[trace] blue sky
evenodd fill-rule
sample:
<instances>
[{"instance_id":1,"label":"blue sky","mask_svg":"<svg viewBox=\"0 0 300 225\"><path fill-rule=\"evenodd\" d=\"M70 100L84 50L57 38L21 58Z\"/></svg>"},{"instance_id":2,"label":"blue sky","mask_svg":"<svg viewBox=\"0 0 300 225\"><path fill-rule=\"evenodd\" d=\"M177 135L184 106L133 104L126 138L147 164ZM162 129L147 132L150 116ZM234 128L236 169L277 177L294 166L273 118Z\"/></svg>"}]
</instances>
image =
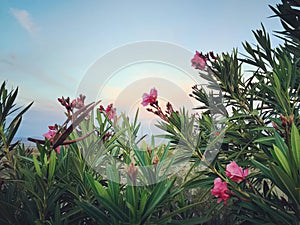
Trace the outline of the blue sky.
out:
<instances>
[{"instance_id":1,"label":"blue sky","mask_svg":"<svg viewBox=\"0 0 300 225\"><path fill-rule=\"evenodd\" d=\"M257 0L245 1L237 0L215 1L193 0L156 0L148 1L142 0L114 1L95 0L83 1L76 0L70 1L2 0L0 7L0 79L8 81L8 87L20 87L19 101L22 105L34 101L34 105L25 117L18 136L37 136L47 131L47 126L63 120L63 110L56 101L57 97L68 96L75 98L81 81L92 64L104 55L117 48L131 43L150 40L155 41L161 41L176 44L193 52L197 50L205 52L212 50L217 53L231 51L234 46L242 50L242 41L254 42L251 30L260 28L260 23L264 24L268 31L281 30L278 18L266 18L273 15L267 4L274 5L280 1L268 0ZM133 71L127 68L122 72L126 74L122 78L107 84L107 96L122 91L127 87L115 85L122 82L128 86L137 80L136 74L130 77ZM155 71L151 65L144 65L143 68L131 68L141 72L151 68ZM172 78L182 85L182 81L179 74ZM278 45L278 40L273 38L273 45ZM181 88L188 92L187 84ZM109 98L100 94L99 98ZM132 99L134 105L139 100ZM162 75L165 80L169 76Z\"/></svg>"}]
</instances>

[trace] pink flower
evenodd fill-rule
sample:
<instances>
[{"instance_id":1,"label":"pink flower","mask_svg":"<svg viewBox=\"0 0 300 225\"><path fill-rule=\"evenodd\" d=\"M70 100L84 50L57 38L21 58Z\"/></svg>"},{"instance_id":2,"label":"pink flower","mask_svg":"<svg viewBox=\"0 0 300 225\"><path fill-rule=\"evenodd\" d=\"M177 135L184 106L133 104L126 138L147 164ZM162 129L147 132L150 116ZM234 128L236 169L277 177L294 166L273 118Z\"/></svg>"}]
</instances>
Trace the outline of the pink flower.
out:
<instances>
[{"instance_id":1,"label":"pink flower","mask_svg":"<svg viewBox=\"0 0 300 225\"><path fill-rule=\"evenodd\" d=\"M149 104L155 103L157 99L157 90L154 88L153 87L150 91L150 94L144 93L142 97L143 100L141 104L144 106L147 106Z\"/></svg>"},{"instance_id":2,"label":"pink flower","mask_svg":"<svg viewBox=\"0 0 300 225\"><path fill-rule=\"evenodd\" d=\"M239 167L235 161L232 161L231 163L226 166L226 172L225 170L226 176L227 176L233 181L238 183L244 180L245 178L248 174L248 169L243 170L241 167Z\"/></svg>"},{"instance_id":3,"label":"pink flower","mask_svg":"<svg viewBox=\"0 0 300 225\"><path fill-rule=\"evenodd\" d=\"M104 111L108 118L111 120L116 116L116 108L113 108L113 104L112 103L108 105L106 109L104 109L104 108L101 104L99 109L101 113L102 112Z\"/></svg>"},{"instance_id":4,"label":"pink flower","mask_svg":"<svg viewBox=\"0 0 300 225\"><path fill-rule=\"evenodd\" d=\"M50 130L46 133L42 135L47 139L51 141L52 140L53 140L54 135L55 137L56 131L52 130Z\"/></svg>"},{"instance_id":5,"label":"pink flower","mask_svg":"<svg viewBox=\"0 0 300 225\"><path fill-rule=\"evenodd\" d=\"M52 143L55 135L56 135L57 131L51 129L46 133L42 135ZM56 149L56 151L59 155L60 153L60 147L59 145ZM49 128L51 127L53 126L49 126Z\"/></svg>"},{"instance_id":6,"label":"pink flower","mask_svg":"<svg viewBox=\"0 0 300 225\"><path fill-rule=\"evenodd\" d=\"M206 65L207 58L201 53L200 54L197 50L194 56L191 60L192 66L196 68L196 69L200 69L201 70L205 69Z\"/></svg>"},{"instance_id":7,"label":"pink flower","mask_svg":"<svg viewBox=\"0 0 300 225\"><path fill-rule=\"evenodd\" d=\"M105 111L107 116L108 116L109 119L113 119L115 117L116 113L116 108L113 108L113 104L109 104L106 109Z\"/></svg>"},{"instance_id":8,"label":"pink flower","mask_svg":"<svg viewBox=\"0 0 300 225\"><path fill-rule=\"evenodd\" d=\"M223 200L224 201L224 205L228 204L227 203L226 201L230 198L228 187L226 182L222 182L221 178L216 178L214 181L214 187L211 191L211 194L219 199L218 200L217 202L219 203Z\"/></svg>"}]
</instances>

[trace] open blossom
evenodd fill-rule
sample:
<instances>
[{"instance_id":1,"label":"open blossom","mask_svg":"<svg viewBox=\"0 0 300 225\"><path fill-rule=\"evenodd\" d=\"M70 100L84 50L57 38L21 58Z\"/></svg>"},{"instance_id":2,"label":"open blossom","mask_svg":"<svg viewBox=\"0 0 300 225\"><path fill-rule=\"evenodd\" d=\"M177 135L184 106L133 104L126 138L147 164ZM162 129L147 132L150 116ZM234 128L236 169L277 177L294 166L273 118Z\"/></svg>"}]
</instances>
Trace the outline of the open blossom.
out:
<instances>
[{"instance_id":1,"label":"open blossom","mask_svg":"<svg viewBox=\"0 0 300 225\"><path fill-rule=\"evenodd\" d=\"M143 100L141 104L144 106L147 106L148 104L155 103L157 99L157 90L154 88L153 88L150 90L150 94L146 93L143 94L142 98Z\"/></svg>"},{"instance_id":2,"label":"open blossom","mask_svg":"<svg viewBox=\"0 0 300 225\"><path fill-rule=\"evenodd\" d=\"M216 178L214 181L214 187L211 191L211 194L219 199L218 200L217 202L220 203L222 201L224 201L224 205L228 204L227 203L227 201L230 197L228 187L226 182L222 182L221 178Z\"/></svg>"},{"instance_id":3,"label":"open blossom","mask_svg":"<svg viewBox=\"0 0 300 225\"><path fill-rule=\"evenodd\" d=\"M57 131L50 128L53 128L53 126L49 126L49 131L47 133L43 134L43 138L44 137L50 141L52 144L55 134L56 136ZM60 153L60 147L59 145L56 149L56 151L59 155Z\"/></svg>"},{"instance_id":4,"label":"open blossom","mask_svg":"<svg viewBox=\"0 0 300 225\"><path fill-rule=\"evenodd\" d=\"M196 69L200 69L201 70L205 69L206 65L207 58L203 54L198 52L197 50L194 56L191 60L192 66L196 68Z\"/></svg>"},{"instance_id":5,"label":"open blossom","mask_svg":"<svg viewBox=\"0 0 300 225\"><path fill-rule=\"evenodd\" d=\"M56 131L52 130L49 130L47 133L43 134L44 137L49 140L53 140L54 135L55 137Z\"/></svg>"},{"instance_id":6,"label":"open blossom","mask_svg":"<svg viewBox=\"0 0 300 225\"><path fill-rule=\"evenodd\" d=\"M239 167L235 161L232 161L231 163L226 166L226 172L225 170L226 176L227 176L233 181L238 183L244 180L245 178L248 174L248 169L243 170L241 167Z\"/></svg>"}]
</instances>

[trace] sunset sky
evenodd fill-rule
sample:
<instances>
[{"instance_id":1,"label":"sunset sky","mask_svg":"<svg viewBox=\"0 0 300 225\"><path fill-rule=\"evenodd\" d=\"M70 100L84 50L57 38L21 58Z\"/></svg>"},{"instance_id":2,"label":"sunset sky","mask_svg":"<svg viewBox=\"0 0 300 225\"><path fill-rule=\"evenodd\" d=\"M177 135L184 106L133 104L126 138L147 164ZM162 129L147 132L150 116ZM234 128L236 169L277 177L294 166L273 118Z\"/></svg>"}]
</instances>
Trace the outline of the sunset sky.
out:
<instances>
[{"instance_id":1,"label":"sunset sky","mask_svg":"<svg viewBox=\"0 0 300 225\"><path fill-rule=\"evenodd\" d=\"M268 5L275 5L279 0L257 0L245 1L237 0L215 1L193 0L154 0L150 1L140 0L114 1L94 0L84 1L74 0L70 1L2 0L0 6L0 75L1 81L6 80L9 88L18 86L20 90L18 101L22 106L34 100L34 104L25 117L21 126L18 136L27 136L38 137L43 133L47 132L47 126L63 122L63 109L57 102L57 97L66 96L73 98L81 92L80 85L95 63L102 62L111 52L115 51L111 63L116 64L128 55L118 55L117 50L125 46L148 41L160 42L172 45L190 52L190 59L196 50L204 52L212 51L216 53L229 52L235 47L242 51L242 42L246 40L254 44L254 39L251 31L260 28L262 22L269 32L281 29L278 18L267 18L273 14ZM147 118L147 113L140 105L142 93L149 92L151 87L157 87L161 102L171 101L179 107L186 105L193 106L188 96L193 81L179 68L166 62L146 62L137 60L110 71L103 76L100 71L94 82L90 80L91 88L97 88L97 98L102 99L104 104L119 101L119 112L126 109L134 112L138 106L141 112L141 120ZM274 47L280 41L273 37L272 42ZM161 56L158 51L157 57Z\"/></svg>"}]
</instances>

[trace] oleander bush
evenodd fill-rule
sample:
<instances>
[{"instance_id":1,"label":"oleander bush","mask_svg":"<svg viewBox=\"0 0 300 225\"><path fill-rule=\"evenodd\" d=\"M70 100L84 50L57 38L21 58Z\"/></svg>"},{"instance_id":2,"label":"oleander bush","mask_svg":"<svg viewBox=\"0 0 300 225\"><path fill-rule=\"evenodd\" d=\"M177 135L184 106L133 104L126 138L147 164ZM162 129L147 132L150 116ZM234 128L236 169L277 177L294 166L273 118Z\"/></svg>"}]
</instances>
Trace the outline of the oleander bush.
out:
<instances>
[{"instance_id":1,"label":"oleander bush","mask_svg":"<svg viewBox=\"0 0 300 225\"><path fill-rule=\"evenodd\" d=\"M86 103L84 94L74 99L62 97L57 99L65 110L66 119L64 123L51 125L41 139L27 138L37 146L33 149L25 147L23 143L13 141L23 116L30 107L32 103L25 107L17 107L15 102L17 97L18 89L8 90L4 81L1 87L0 94L0 224L142 224L300 224L300 118L299 114L300 78L300 0L282 0L280 4L270 7L281 21L283 29L274 34L283 41L279 46L273 47L268 33L264 27L253 32L258 44L242 43L247 54L242 55L235 49L230 53L219 54L196 52L191 61L192 65L208 83L209 93L200 83L192 87L190 96L199 102L199 106L192 113L183 108L179 109L169 103L163 107L157 99L160 91L153 88L142 96L142 106L160 119L157 126L162 130L162 134L151 139L151 143L146 143L143 136L139 135L140 124L138 118L139 110L134 118L129 118L123 113L118 114L113 105L103 106L98 102ZM164 144L156 145L155 138L164 138Z\"/></svg>"}]
</instances>

